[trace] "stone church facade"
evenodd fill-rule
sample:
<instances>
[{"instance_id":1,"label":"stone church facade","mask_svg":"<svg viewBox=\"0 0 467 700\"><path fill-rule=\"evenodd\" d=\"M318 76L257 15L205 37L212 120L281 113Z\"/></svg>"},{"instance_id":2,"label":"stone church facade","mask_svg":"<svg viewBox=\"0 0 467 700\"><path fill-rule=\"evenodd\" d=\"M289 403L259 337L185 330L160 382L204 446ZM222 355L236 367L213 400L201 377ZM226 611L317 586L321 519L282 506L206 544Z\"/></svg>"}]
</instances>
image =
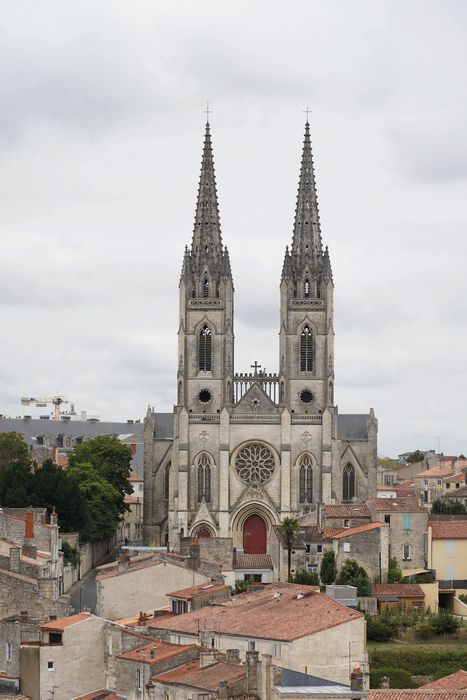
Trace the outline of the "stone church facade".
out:
<instances>
[{"instance_id":1,"label":"stone church facade","mask_svg":"<svg viewBox=\"0 0 467 700\"><path fill-rule=\"evenodd\" d=\"M177 544L179 533L201 537L230 537L237 548L251 554L267 552L268 531L285 517L313 511L318 503L360 502L376 494L377 422L372 408L368 414L339 414L334 402L333 278L328 249L322 243L309 127L306 123L292 242L286 249L280 285L280 332L278 373L264 373L255 362L252 373L236 373L234 365L234 286L228 251L222 241L209 122L206 128L192 244L185 251L179 287L180 301L179 311L177 397L173 415L148 411L145 423L145 449L144 542Z\"/></svg>"}]
</instances>

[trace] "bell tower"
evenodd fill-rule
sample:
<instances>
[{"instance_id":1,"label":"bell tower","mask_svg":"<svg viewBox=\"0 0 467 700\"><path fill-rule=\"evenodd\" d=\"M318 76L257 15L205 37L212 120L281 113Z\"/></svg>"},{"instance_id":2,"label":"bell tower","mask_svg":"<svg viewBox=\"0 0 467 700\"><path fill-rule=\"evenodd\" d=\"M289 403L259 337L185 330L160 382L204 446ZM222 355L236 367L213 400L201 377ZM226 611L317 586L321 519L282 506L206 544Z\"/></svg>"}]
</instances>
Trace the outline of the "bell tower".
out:
<instances>
[{"instance_id":1,"label":"bell tower","mask_svg":"<svg viewBox=\"0 0 467 700\"><path fill-rule=\"evenodd\" d=\"M333 332L333 282L329 254L327 246L323 251L309 125L306 121L291 250L286 248L280 288L281 304L280 319L280 385L281 403L297 414L318 414L333 405L334 365Z\"/></svg>"},{"instance_id":2,"label":"bell tower","mask_svg":"<svg viewBox=\"0 0 467 700\"><path fill-rule=\"evenodd\" d=\"M186 247L179 286L180 318L178 337L179 364L177 378L177 405L190 413L217 413L232 402L234 347L233 321L234 313L234 291L228 251L222 242L209 120L206 125L200 178L191 248Z\"/></svg>"}]
</instances>

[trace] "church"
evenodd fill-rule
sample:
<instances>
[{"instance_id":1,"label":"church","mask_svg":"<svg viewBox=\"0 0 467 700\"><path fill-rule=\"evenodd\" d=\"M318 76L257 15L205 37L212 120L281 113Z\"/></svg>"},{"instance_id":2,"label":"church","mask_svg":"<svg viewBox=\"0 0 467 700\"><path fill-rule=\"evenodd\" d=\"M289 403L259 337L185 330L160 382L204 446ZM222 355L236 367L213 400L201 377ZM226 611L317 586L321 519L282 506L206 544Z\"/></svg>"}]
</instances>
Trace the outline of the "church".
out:
<instances>
[{"instance_id":1,"label":"church","mask_svg":"<svg viewBox=\"0 0 467 700\"><path fill-rule=\"evenodd\" d=\"M206 124L199 187L191 247L185 249L179 286L178 370L176 380L176 403L172 414L158 413L149 407L144 426L145 458L144 543L177 545L179 533L199 538L231 538L233 547L247 554L267 553L270 530L286 516L298 516L315 511L318 504L362 502L376 494L377 422L372 408L368 414L340 414L334 402L334 374L333 277L329 252L322 241L309 125L306 121L291 247L285 248L280 287L278 372L266 374L255 361L248 373L237 373L234 363L234 283L227 246L222 241L210 127Z\"/></svg>"}]
</instances>

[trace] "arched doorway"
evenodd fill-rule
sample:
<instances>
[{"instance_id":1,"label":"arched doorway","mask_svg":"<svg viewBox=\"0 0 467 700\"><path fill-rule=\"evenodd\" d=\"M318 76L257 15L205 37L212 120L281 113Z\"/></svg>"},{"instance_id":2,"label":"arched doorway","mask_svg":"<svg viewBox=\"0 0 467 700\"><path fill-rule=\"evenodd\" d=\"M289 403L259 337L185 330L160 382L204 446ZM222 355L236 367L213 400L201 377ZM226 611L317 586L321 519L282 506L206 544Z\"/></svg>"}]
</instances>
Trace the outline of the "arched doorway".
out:
<instances>
[{"instance_id":1,"label":"arched doorway","mask_svg":"<svg viewBox=\"0 0 467 700\"><path fill-rule=\"evenodd\" d=\"M205 528L201 528L196 532L196 536L199 540L199 538L210 538L211 536L211 534L209 530Z\"/></svg>"},{"instance_id":2,"label":"arched doorway","mask_svg":"<svg viewBox=\"0 0 467 700\"><path fill-rule=\"evenodd\" d=\"M267 529L266 523L260 515L253 514L246 519L243 525L243 546L245 554L259 554L266 553Z\"/></svg>"}]
</instances>

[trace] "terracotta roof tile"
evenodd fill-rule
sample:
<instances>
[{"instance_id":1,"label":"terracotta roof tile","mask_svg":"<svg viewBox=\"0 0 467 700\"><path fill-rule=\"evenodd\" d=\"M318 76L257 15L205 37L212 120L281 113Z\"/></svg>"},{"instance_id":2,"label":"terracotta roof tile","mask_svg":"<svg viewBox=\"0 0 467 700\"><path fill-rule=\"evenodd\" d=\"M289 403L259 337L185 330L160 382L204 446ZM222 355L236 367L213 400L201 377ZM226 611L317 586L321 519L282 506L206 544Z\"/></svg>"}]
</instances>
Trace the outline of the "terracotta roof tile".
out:
<instances>
[{"instance_id":1,"label":"terracotta roof tile","mask_svg":"<svg viewBox=\"0 0 467 700\"><path fill-rule=\"evenodd\" d=\"M368 700L466 700L466 695L465 691L448 691L419 688L417 689L392 689L370 690L368 693Z\"/></svg>"},{"instance_id":2,"label":"terracotta roof tile","mask_svg":"<svg viewBox=\"0 0 467 700\"><path fill-rule=\"evenodd\" d=\"M354 536L365 532L370 531L384 527L389 526L383 522L373 522L348 528L346 528L342 531L330 536L330 539L341 539Z\"/></svg>"},{"instance_id":3,"label":"terracotta roof tile","mask_svg":"<svg viewBox=\"0 0 467 700\"><path fill-rule=\"evenodd\" d=\"M372 498L368 500L369 508L374 512L381 513L402 512L400 513L409 512L426 512L424 509L420 507L418 499L409 497L404 498L399 496L398 498Z\"/></svg>"},{"instance_id":4,"label":"terracotta roof tile","mask_svg":"<svg viewBox=\"0 0 467 700\"><path fill-rule=\"evenodd\" d=\"M282 640L291 640L310 635L338 625L362 618L362 613L347 608L324 594L314 591L311 587L294 584L275 583L265 586L261 591L249 592L218 602L214 605L193 612L175 616L169 620L161 621L157 628L171 630L181 634L185 633L196 635L199 629L212 629L219 633L236 636Z\"/></svg>"},{"instance_id":5,"label":"terracotta roof tile","mask_svg":"<svg viewBox=\"0 0 467 700\"><path fill-rule=\"evenodd\" d=\"M419 584L389 583L375 583L372 589L373 595L394 595L398 597L411 596L424 596L424 593Z\"/></svg>"},{"instance_id":6,"label":"terracotta roof tile","mask_svg":"<svg viewBox=\"0 0 467 700\"><path fill-rule=\"evenodd\" d=\"M263 568L272 569L273 567L271 556L268 554L245 554L241 555L237 555L236 560L235 567L233 568L240 569L250 569Z\"/></svg>"},{"instance_id":7,"label":"terracotta roof tile","mask_svg":"<svg viewBox=\"0 0 467 700\"><path fill-rule=\"evenodd\" d=\"M101 689L87 694L78 696L73 699L75 700L119 700L119 696L112 691Z\"/></svg>"},{"instance_id":8,"label":"terracotta roof tile","mask_svg":"<svg viewBox=\"0 0 467 700\"><path fill-rule=\"evenodd\" d=\"M422 686L423 689L442 690L454 691L467 689L467 671L463 670L459 670L454 673Z\"/></svg>"},{"instance_id":9,"label":"terracotta roof tile","mask_svg":"<svg viewBox=\"0 0 467 700\"><path fill-rule=\"evenodd\" d=\"M165 673L153 677L152 680L163 683L182 685L197 688L214 692L218 690L220 683L224 681L228 683L235 683L246 677L246 667L221 661L199 669L199 660Z\"/></svg>"},{"instance_id":10,"label":"terracotta roof tile","mask_svg":"<svg viewBox=\"0 0 467 700\"><path fill-rule=\"evenodd\" d=\"M136 649L120 654L117 658L133 661L147 663L151 665L161 662L163 660L176 656L196 647L196 645L181 645L164 642L155 641L144 645Z\"/></svg>"},{"instance_id":11,"label":"terracotta roof tile","mask_svg":"<svg viewBox=\"0 0 467 700\"><path fill-rule=\"evenodd\" d=\"M460 520L432 521L429 524L432 530L432 539L467 539L467 519L458 519Z\"/></svg>"},{"instance_id":12,"label":"terracotta roof tile","mask_svg":"<svg viewBox=\"0 0 467 700\"><path fill-rule=\"evenodd\" d=\"M203 595L225 591L226 595L231 589L230 585L224 584L213 581L168 593L167 595L172 597L183 598L189 600Z\"/></svg>"},{"instance_id":13,"label":"terracotta roof tile","mask_svg":"<svg viewBox=\"0 0 467 700\"><path fill-rule=\"evenodd\" d=\"M446 483L455 483L453 482L467 483L467 475L465 472L461 472L453 475L444 479L445 484Z\"/></svg>"},{"instance_id":14,"label":"terracotta roof tile","mask_svg":"<svg viewBox=\"0 0 467 700\"><path fill-rule=\"evenodd\" d=\"M358 504L329 504L324 506L326 518L352 518L363 517L370 518L370 513L368 507L363 504Z\"/></svg>"},{"instance_id":15,"label":"terracotta roof tile","mask_svg":"<svg viewBox=\"0 0 467 700\"><path fill-rule=\"evenodd\" d=\"M452 465L449 461L445 466L441 467L433 467L417 474L416 473L416 478L434 478L448 476L452 473Z\"/></svg>"},{"instance_id":16,"label":"terracotta roof tile","mask_svg":"<svg viewBox=\"0 0 467 700\"><path fill-rule=\"evenodd\" d=\"M41 625L41 629L51 629L49 630L63 629L91 618L95 616L89 613L79 613L74 615L45 623Z\"/></svg>"}]
</instances>

